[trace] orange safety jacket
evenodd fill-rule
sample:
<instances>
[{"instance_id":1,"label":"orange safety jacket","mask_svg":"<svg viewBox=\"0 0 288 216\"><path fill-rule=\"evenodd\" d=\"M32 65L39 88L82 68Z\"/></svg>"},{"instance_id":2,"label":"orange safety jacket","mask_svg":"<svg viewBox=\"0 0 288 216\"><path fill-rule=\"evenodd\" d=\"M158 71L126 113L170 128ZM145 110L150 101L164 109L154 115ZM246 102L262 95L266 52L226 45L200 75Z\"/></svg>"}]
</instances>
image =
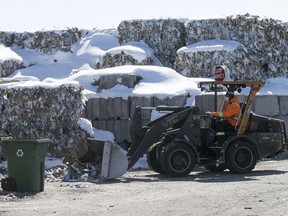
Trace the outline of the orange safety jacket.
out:
<instances>
[{"instance_id":1,"label":"orange safety jacket","mask_svg":"<svg viewBox=\"0 0 288 216\"><path fill-rule=\"evenodd\" d=\"M223 118L229 122L231 124L229 125L235 126L239 120L240 116L240 108L239 101L237 96L234 96L232 99L225 103L223 107L222 112L211 112L211 115L214 117L219 117Z\"/></svg>"}]
</instances>

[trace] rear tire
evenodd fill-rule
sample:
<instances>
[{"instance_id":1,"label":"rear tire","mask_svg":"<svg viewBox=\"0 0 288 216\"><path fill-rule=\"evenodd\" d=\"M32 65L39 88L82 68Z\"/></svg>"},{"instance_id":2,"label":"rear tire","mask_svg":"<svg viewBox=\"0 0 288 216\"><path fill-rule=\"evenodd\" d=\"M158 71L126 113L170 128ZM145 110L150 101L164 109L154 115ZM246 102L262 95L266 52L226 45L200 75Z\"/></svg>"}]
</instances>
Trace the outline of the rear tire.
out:
<instances>
[{"instance_id":1,"label":"rear tire","mask_svg":"<svg viewBox=\"0 0 288 216\"><path fill-rule=\"evenodd\" d=\"M184 177L188 175L195 168L196 158L195 153L187 145L179 143L170 143L162 150L160 158L160 162L164 171L165 171L167 175L169 175L173 177Z\"/></svg>"},{"instance_id":2,"label":"rear tire","mask_svg":"<svg viewBox=\"0 0 288 216\"><path fill-rule=\"evenodd\" d=\"M226 152L226 163L227 167L231 172L239 174L243 174L251 172L254 169L257 162L257 155L255 150L253 146L247 142L243 141L237 141L239 142L232 143L228 148Z\"/></svg>"},{"instance_id":3,"label":"rear tire","mask_svg":"<svg viewBox=\"0 0 288 216\"><path fill-rule=\"evenodd\" d=\"M159 144L154 146L150 147L147 153L147 163L150 168L154 171L160 174L166 174L166 173L163 169L158 159L157 158L157 152Z\"/></svg>"}]
</instances>

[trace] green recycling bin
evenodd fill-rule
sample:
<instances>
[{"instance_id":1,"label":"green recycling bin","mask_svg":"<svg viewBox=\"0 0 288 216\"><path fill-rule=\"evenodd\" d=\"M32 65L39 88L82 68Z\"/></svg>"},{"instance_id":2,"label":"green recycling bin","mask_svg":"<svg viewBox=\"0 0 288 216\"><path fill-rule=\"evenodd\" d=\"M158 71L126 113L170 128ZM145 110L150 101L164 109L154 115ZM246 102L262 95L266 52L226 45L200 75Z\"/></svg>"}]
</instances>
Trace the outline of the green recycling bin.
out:
<instances>
[{"instance_id":1,"label":"green recycling bin","mask_svg":"<svg viewBox=\"0 0 288 216\"><path fill-rule=\"evenodd\" d=\"M48 145L50 141L49 139L4 139L2 143L4 151L4 155L7 159L8 173L8 177L2 180L1 185L3 190L13 191L20 192L40 192L44 190L45 166L45 157Z\"/></svg>"}]
</instances>

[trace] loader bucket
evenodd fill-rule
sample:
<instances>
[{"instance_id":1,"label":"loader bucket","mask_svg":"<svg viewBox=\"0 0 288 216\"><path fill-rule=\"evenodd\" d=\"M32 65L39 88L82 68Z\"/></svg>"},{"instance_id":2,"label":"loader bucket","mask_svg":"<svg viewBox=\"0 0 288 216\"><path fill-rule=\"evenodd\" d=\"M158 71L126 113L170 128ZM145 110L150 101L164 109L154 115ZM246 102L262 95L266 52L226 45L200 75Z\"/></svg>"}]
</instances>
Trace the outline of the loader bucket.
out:
<instances>
[{"instance_id":1,"label":"loader bucket","mask_svg":"<svg viewBox=\"0 0 288 216\"><path fill-rule=\"evenodd\" d=\"M72 175L75 179L75 170L77 170L77 174L79 178L84 175L88 165L89 169L94 171L89 172L88 180L95 179L105 180L109 179L113 179L121 176L127 171L128 167L128 161L126 156L123 150L117 144L107 141L98 140L92 139L87 139L87 145L83 147L78 147L74 152L73 156L78 155L80 156L70 164L71 169L71 173L67 173L69 174L64 177L64 180L69 181L69 177L73 181ZM68 154L66 158L69 158ZM65 158L64 161L65 164Z\"/></svg>"}]
</instances>

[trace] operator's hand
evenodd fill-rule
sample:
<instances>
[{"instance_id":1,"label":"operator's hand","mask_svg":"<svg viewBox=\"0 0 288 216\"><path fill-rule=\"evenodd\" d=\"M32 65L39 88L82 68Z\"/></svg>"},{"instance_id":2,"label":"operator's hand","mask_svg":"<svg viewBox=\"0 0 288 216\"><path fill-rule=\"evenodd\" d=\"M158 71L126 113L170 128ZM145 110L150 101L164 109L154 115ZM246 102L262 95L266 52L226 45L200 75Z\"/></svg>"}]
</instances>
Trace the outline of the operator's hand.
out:
<instances>
[{"instance_id":1,"label":"operator's hand","mask_svg":"<svg viewBox=\"0 0 288 216\"><path fill-rule=\"evenodd\" d=\"M210 116L212 116L211 112L209 111L207 111L206 114Z\"/></svg>"}]
</instances>

